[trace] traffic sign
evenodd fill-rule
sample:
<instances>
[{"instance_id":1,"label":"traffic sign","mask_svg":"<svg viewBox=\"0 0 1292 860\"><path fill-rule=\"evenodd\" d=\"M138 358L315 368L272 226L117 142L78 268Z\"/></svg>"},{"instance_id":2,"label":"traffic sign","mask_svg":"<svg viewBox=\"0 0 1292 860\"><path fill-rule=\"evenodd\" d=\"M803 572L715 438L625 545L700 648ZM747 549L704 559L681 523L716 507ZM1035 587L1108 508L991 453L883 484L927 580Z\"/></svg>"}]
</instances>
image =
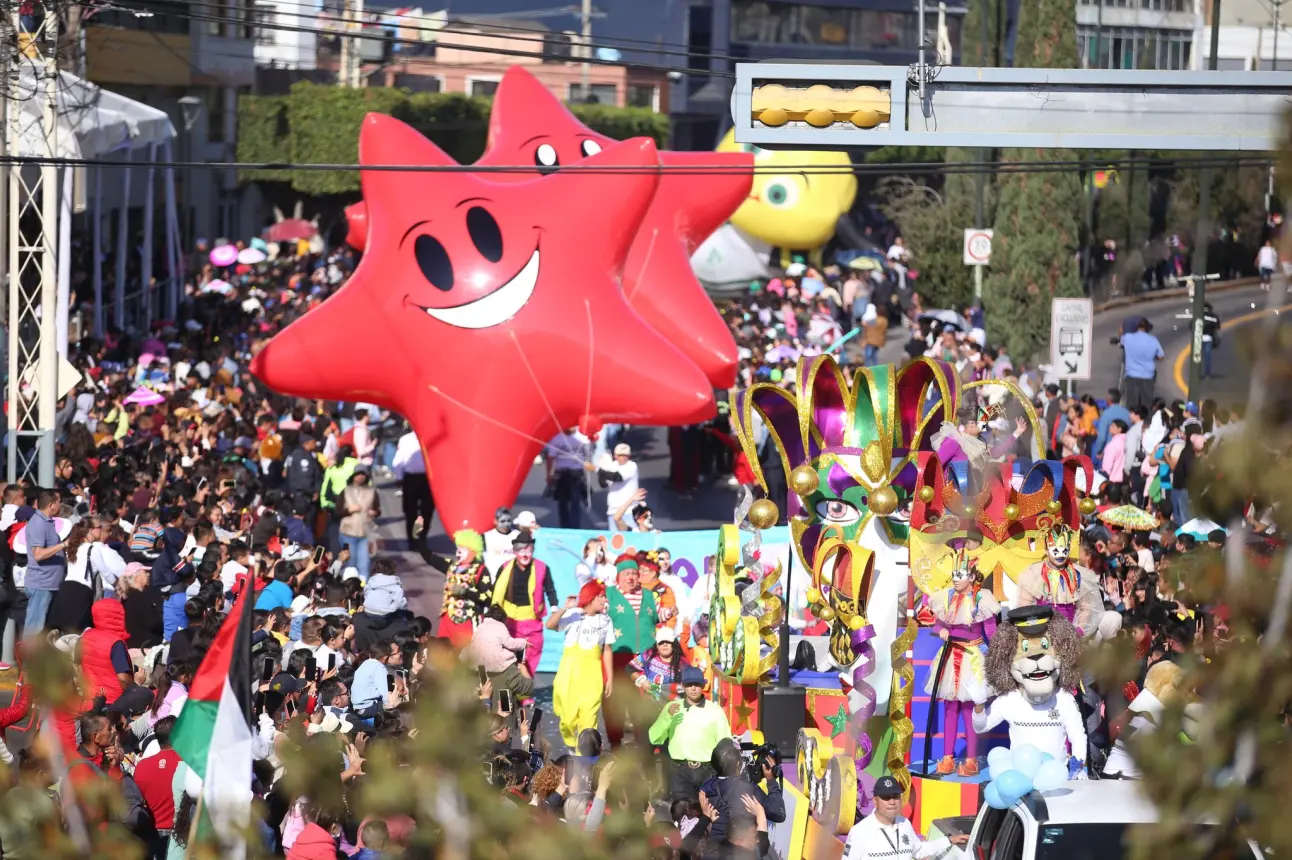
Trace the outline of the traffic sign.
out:
<instances>
[{"instance_id":1,"label":"traffic sign","mask_svg":"<svg viewBox=\"0 0 1292 860\"><path fill-rule=\"evenodd\" d=\"M1091 376L1093 345L1093 301L1087 298L1054 298L1052 302L1050 362L1060 380L1089 380Z\"/></svg>"},{"instance_id":2,"label":"traffic sign","mask_svg":"<svg viewBox=\"0 0 1292 860\"><path fill-rule=\"evenodd\" d=\"M976 266L982 266L989 265L994 231L988 228L965 228L964 233L963 257L965 265Z\"/></svg>"}]
</instances>

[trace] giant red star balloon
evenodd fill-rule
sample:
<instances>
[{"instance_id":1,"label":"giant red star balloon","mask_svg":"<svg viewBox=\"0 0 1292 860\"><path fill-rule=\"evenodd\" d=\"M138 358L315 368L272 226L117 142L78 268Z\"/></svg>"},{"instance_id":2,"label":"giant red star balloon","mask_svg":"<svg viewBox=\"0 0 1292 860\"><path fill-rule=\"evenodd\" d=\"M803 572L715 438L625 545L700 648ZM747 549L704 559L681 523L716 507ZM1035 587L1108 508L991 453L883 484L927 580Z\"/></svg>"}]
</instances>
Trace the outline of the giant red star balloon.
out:
<instances>
[{"instance_id":1,"label":"giant red star balloon","mask_svg":"<svg viewBox=\"0 0 1292 860\"><path fill-rule=\"evenodd\" d=\"M369 226L364 257L353 276L335 295L280 333L255 357L251 369L273 389L303 397L378 403L408 417L421 441L445 528L488 528L497 506L513 502L543 442L586 415L639 424L646 417L680 425L702 421L714 413L713 391L701 370L631 309L616 281L629 247L658 184L658 173L641 170L659 163L653 142L640 138L610 147L588 163L627 169L624 173L567 174L524 182L499 182L481 174L379 171L361 173ZM360 164L454 165L438 147L398 120L374 114L365 118L360 140Z\"/></svg>"},{"instance_id":2,"label":"giant red star balloon","mask_svg":"<svg viewBox=\"0 0 1292 860\"><path fill-rule=\"evenodd\" d=\"M697 172L665 173L629 253L623 273L623 288L630 302L648 323L668 336L705 371L715 388L726 389L734 384L738 362L737 349L729 329L694 275L689 259L702 242L737 210L751 191L753 156L745 153L691 152L660 152L661 163L672 168L693 168ZM532 74L519 65L506 71L493 102L487 151L477 163L483 166L534 165L535 171L549 175L563 165L576 164L612 145L614 141L587 128ZM364 206L358 203L346 210L351 225L348 241L362 251ZM501 180L526 178L521 172L495 174Z\"/></svg>"}]
</instances>

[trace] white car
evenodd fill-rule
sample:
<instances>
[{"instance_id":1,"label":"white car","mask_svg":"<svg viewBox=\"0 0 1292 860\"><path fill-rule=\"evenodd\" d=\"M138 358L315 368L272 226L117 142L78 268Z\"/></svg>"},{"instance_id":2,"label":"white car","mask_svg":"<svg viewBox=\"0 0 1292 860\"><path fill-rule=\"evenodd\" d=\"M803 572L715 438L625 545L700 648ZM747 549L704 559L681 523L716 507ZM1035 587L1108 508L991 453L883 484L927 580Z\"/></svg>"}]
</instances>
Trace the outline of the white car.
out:
<instances>
[{"instance_id":1,"label":"white car","mask_svg":"<svg viewBox=\"0 0 1292 860\"><path fill-rule=\"evenodd\" d=\"M1064 788L1043 793L1031 792L1008 809L999 811L984 804L973 823L971 837L964 853L973 860L1117 860L1128 855L1129 829L1135 825L1152 824L1158 820L1157 812L1140 790L1139 782L1130 780L1071 781ZM1262 860L1261 850L1249 840L1241 851L1225 852L1221 856L1244 857ZM955 831L954 823L965 819L951 819L951 830Z\"/></svg>"}]
</instances>

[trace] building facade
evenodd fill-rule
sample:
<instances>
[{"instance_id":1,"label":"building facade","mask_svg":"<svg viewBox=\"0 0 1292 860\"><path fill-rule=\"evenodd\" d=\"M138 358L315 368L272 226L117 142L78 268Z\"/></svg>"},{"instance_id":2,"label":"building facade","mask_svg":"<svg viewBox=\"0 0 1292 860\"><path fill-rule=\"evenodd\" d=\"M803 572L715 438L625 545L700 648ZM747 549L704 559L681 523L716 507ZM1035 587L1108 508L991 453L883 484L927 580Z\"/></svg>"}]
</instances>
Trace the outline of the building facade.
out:
<instances>
[{"instance_id":1,"label":"building facade","mask_svg":"<svg viewBox=\"0 0 1292 860\"><path fill-rule=\"evenodd\" d=\"M1284 10L1285 0L1225 0L1221 7L1217 67L1222 70L1283 71L1292 70L1292 31L1288 27L1292 6ZM1210 44L1208 38L1203 46L1204 57L1210 57ZM1208 26L1210 9L1207 3Z\"/></svg>"},{"instance_id":2,"label":"building facade","mask_svg":"<svg viewBox=\"0 0 1292 860\"><path fill-rule=\"evenodd\" d=\"M257 66L299 71L310 71L316 68L318 52L318 35L315 28L317 16L313 6L304 4L299 0L256 0L255 17L259 25L254 34L254 58Z\"/></svg>"},{"instance_id":3,"label":"building facade","mask_svg":"<svg viewBox=\"0 0 1292 860\"><path fill-rule=\"evenodd\" d=\"M256 6L249 0L211 0L202 4L180 0L135 0L130 9L111 7L84 17L84 73L91 82L168 113L179 135L174 160L220 164L236 160L237 99L252 90L255 79ZM239 187L234 170L196 169L176 172L182 236L186 244L196 237L243 237L258 229L258 202L253 191ZM144 182L136 178L129 182L129 214L131 235L142 229ZM112 181L103 190L106 206L126 193L126 181L118 189ZM153 13L142 17L130 11L137 8ZM180 99L197 99L186 110ZM154 183L154 193L161 196L161 182Z\"/></svg>"},{"instance_id":4,"label":"building facade","mask_svg":"<svg viewBox=\"0 0 1292 860\"><path fill-rule=\"evenodd\" d=\"M730 74L736 62L782 59L909 64L916 60L920 40L916 0L649 0L593 0L592 37L593 44L613 48L632 74L650 69L661 76L660 105L666 105L673 125L674 148L711 150L730 125ZM553 32L578 34L582 25L577 4L558 9L544 0L472 0L470 7L473 17L500 16L537 21ZM948 29L952 44L952 62L958 61L963 2L946 2ZM936 44L937 2L926 3L926 31L930 46ZM509 39L525 36L512 30Z\"/></svg>"},{"instance_id":5,"label":"building facade","mask_svg":"<svg viewBox=\"0 0 1292 860\"><path fill-rule=\"evenodd\" d=\"M1203 29L1202 0L1078 0L1076 11L1078 50L1083 69L1184 70L1201 68L1201 55L1197 47L1204 42Z\"/></svg>"}]
</instances>

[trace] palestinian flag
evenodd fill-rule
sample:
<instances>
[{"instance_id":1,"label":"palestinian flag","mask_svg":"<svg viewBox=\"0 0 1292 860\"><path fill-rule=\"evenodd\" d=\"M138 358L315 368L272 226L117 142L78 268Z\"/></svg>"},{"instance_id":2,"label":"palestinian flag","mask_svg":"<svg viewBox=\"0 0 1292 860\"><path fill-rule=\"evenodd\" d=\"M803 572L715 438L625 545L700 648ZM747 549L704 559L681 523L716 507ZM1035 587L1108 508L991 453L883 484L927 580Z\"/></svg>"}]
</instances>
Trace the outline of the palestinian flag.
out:
<instances>
[{"instance_id":1,"label":"palestinian flag","mask_svg":"<svg viewBox=\"0 0 1292 860\"><path fill-rule=\"evenodd\" d=\"M199 666L171 735L172 746L179 756L202 780L202 803L205 819L208 815L217 833L233 835L246 825L252 798L251 645L253 599L238 599L223 623L211 648Z\"/></svg>"}]
</instances>

